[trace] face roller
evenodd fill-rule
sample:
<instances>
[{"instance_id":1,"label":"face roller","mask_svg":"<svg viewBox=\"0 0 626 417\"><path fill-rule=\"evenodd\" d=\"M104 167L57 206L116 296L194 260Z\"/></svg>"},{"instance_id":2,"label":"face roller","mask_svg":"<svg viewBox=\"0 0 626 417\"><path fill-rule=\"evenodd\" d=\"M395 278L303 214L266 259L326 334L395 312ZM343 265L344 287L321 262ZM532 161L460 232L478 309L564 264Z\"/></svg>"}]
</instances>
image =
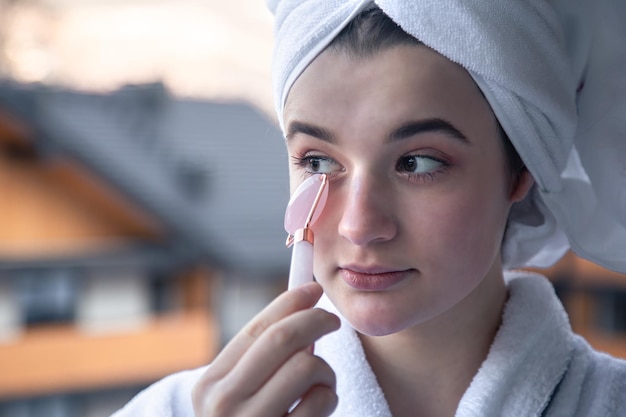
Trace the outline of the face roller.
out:
<instances>
[{"instance_id":1,"label":"face roller","mask_svg":"<svg viewBox=\"0 0 626 417\"><path fill-rule=\"evenodd\" d=\"M319 217L325 205L328 195L327 174L312 175L298 187L291 197L286 210L284 223L285 229L289 235L287 239L287 247L293 246L288 288L291 289L313 280L313 248L314 236L311 227Z\"/></svg>"}]
</instances>

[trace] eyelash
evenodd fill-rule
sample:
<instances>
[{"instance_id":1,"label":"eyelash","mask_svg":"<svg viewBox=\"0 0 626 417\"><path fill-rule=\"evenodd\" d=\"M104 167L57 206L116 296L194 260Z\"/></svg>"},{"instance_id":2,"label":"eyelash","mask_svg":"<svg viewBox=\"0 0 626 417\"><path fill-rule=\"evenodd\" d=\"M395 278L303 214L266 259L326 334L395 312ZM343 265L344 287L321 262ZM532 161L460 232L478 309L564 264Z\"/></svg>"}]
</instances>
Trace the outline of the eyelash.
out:
<instances>
[{"instance_id":1,"label":"eyelash","mask_svg":"<svg viewBox=\"0 0 626 417\"><path fill-rule=\"evenodd\" d=\"M305 170L306 175L311 175L319 173L311 169L311 164L315 161L320 161L327 162L338 165L336 161L329 157L321 155L309 154L305 154L301 156L297 155L292 157L295 165ZM328 175L331 176L336 172L329 172Z\"/></svg>"},{"instance_id":2,"label":"eyelash","mask_svg":"<svg viewBox=\"0 0 626 417\"><path fill-rule=\"evenodd\" d=\"M439 175L446 172L450 165L448 161L426 154L410 154L408 155L404 155L398 159L396 166L396 170L404 175L410 182L422 183L435 180ZM439 166L430 171L419 173L414 173L403 171L401 171L401 164L410 158L416 158L428 160L439 164Z\"/></svg>"},{"instance_id":3,"label":"eyelash","mask_svg":"<svg viewBox=\"0 0 626 417\"><path fill-rule=\"evenodd\" d=\"M402 174L407 180L416 183L423 183L435 180L439 175L444 173L450 167L450 163L442 159L425 154L411 154L401 156L396 163L396 170ZM408 158L421 158L430 160L441 164L441 166L432 171L420 173L400 172L400 164ZM291 158L294 164L304 170L306 176L317 174L318 172L311 169L310 168L313 161L322 161L334 164L339 165L334 159L324 155L306 154L292 156ZM335 171L333 172L329 172L326 174L330 177L338 173Z\"/></svg>"}]
</instances>

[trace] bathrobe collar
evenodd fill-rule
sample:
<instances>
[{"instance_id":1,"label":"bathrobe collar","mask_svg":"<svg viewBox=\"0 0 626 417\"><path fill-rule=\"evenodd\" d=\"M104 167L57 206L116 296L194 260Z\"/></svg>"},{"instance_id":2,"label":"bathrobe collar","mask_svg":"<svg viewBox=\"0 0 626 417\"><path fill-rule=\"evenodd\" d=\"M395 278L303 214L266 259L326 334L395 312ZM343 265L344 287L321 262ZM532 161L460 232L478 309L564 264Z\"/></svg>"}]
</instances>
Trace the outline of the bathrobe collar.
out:
<instances>
[{"instance_id":1,"label":"bathrobe collar","mask_svg":"<svg viewBox=\"0 0 626 417\"><path fill-rule=\"evenodd\" d=\"M509 292L509 298L504 309L502 323L486 359L460 401L456 417L516 417L521 415L540 416L546 407L568 367L572 357L575 344L567 316L551 285L544 277L524 272L506 272L505 277ZM367 361L363 348L355 331L343 317L340 330L325 337L316 344L316 353L327 361L337 374L337 391L340 403L332 416L370 416L391 417L391 412L373 372ZM335 308L325 296L318 306L337 313Z\"/></svg>"}]
</instances>

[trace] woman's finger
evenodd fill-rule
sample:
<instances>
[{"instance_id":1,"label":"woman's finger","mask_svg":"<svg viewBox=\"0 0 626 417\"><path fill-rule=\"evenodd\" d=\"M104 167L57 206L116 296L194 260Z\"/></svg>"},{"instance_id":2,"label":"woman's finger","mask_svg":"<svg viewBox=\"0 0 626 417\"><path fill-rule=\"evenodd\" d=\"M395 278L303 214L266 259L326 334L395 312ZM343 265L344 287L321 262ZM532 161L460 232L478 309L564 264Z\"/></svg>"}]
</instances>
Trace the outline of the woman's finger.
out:
<instances>
[{"instance_id":1,"label":"woman's finger","mask_svg":"<svg viewBox=\"0 0 626 417\"><path fill-rule=\"evenodd\" d=\"M338 398L335 390L323 385L317 385L310 389L289 415L291 417L325 417L330 416L335 409L338 403Z\"/></svg>"},{"instance_id":2,"label":"woman's finger","mask_svg":"<svg viewBox=\"0 0 626 417\"><path fill-rule=\"evenodd\" d=\"M219 378L229 372L238 362L251 345L274 323L298 311L311 308L318 301L322 294L322 289L320 285L316 283L310 283L282 294L278 297L256 316L229 342L215 359L207 372L211 373L213 377Z\"/></svg>"},{"instance_id":3,"label":"woman's finger","mask_svg":"<svg viewBox=\"0 0 626 417\"><path fill-rule=\"evenodd\" d=\"M265 383L264 379L255 378L259 371L264 372L267 377L277 370L296 350L291 350L291 354L281 358L273 370L266 367L267 358L273 358L276 352L266 348L259 349L266 352L266 357L261 357L254 361L248 361L246 366L241 366L241 362L249 350L259 342L271 327L284 321L280 327L315 328L315 332L305 336L298 330L292 332L298 340L305 340L294 344L310 344L316 339L315 334L321 335L329 325L320 326L320 322L334 322L333 318L320 319L320 316L329 316L329 313L312 312L312 308L323 292L319 284L311 283L282 294L252 320L220 353L195 385L193 391L194 409L198 415L225 416L232 415L249 401L251 395L260 388L260 384ZM294 320L292 315L305 312L309 312ZM261 347L269 345L267 340ZM311 319L313 323L306 324ZM232 371L238 369L237 374Z\"/></svg>"},{"instance_id":4,"label":"woman's finger","mask_svg":"<svg viewBox=\"0 0 626 417\"><path fill-rule=\"evenodd\" d=\"M333 392L335 391L336 381L334 372L324 360L305 351L299 351L288 359L284 364L251 398L249 404L251 410L263 410L263 415L272 416L280 416L285 415L296 401L304 397L313 387L322 386L329 388Z\"/></svg>"},{"instance_id":5,"label":"woman's finger","mask_svg":"<svg viewBox=\"0 0 626 417\"><path fill-rule=\"evenodd\" d=\"M324 335L338 329L340 324L338 317L331 313L316 308L299 311L270 326L246 352L232 370L228 377L230 383L238 387L245 394L252 395L258 390L295 354L311 345L318 339Z\"/></svg>"}]
</instances>

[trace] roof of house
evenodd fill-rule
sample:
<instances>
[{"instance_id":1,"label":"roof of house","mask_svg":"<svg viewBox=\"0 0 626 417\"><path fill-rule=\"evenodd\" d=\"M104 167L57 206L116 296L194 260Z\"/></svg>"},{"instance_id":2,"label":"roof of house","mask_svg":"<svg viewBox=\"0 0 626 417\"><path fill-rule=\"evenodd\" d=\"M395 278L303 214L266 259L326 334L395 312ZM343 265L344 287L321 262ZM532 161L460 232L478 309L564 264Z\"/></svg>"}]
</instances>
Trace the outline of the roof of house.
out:
<instances>
[{"instance_id":1,"label":"roof of house","mask_svg":"<svg viewBox=\"0 0 626 417\"><path fill-rule=\"evenodd\" d=\"M281 132L271 120L253 107L244 103L221 103L172 97L161 84L126 87L110 94L95 94L35 85L20 85L4 81L0 86L0 105L34 128L36 147L44 153L68 155L79 160L91 170L164 223L170 234L226 268L260 271L283 270L288 267L290 252L283 246L286 235L282 225L284 212L288 197L287 155Z\"/></svg>"}]
</instances>

